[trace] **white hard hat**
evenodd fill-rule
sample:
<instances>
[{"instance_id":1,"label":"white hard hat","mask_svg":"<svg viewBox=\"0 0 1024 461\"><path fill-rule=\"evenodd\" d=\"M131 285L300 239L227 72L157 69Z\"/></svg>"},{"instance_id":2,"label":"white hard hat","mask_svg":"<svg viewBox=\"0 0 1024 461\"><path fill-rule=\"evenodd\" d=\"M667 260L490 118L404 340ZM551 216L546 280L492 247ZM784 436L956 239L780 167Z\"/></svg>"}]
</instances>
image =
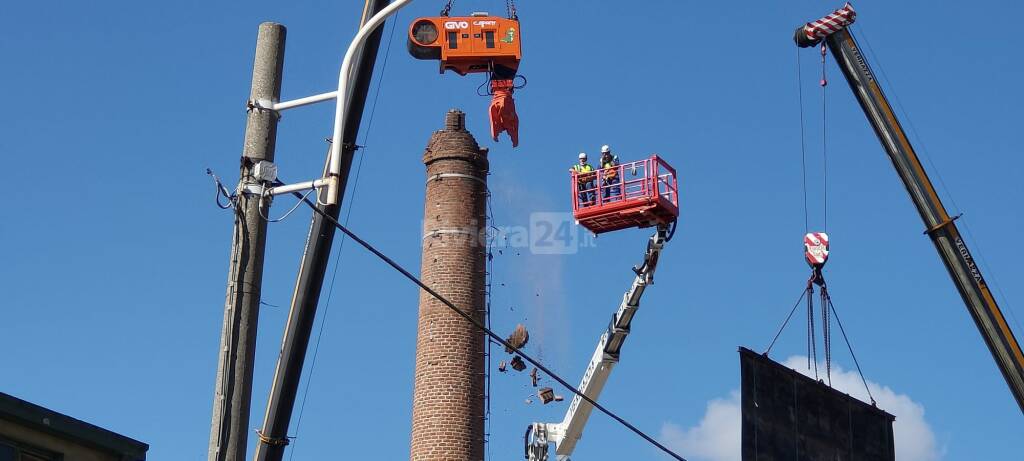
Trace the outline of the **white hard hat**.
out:
<instances>
[{"instance_id":1,"label":"white hard hat","mask_svg":"<svg viewBox=\"0 0 1024 461\"><path fill-rule=\"evenodd\" d=\"M609 145L603 145L601 148L601 153L609 153L611 150Z\"/></svg>"},{"instance_id":2,"label":"white hard hat","mask_svg":"<svg viewBox=\"0 0 1024 461\"><path fill-rule=\"evenodd\" d=\"M578 156L578 158L582 159L586 159L587 158L587 154L583 152L580 152Z\"/></svg>"}]
</instances>

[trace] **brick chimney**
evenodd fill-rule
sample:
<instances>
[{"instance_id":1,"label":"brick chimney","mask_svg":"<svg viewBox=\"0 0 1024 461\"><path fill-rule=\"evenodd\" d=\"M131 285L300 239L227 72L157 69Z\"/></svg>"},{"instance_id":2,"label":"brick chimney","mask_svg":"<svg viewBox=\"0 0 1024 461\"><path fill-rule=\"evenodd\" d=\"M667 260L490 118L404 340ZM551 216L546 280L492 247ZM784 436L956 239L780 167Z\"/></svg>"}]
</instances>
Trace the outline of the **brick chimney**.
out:
<instances>
[{"instance_id":1,"label":"brick chimney","mask_svg":"<svg viewBox=\"0 0 1024 461\"><path fill-rule=\"evenodd\" d=\"M485 288L486 278L486 205L488 162L486 148L480 148L473 136L465 128L465 113L453 108L446 114L445 129L433 133L423 156L427 176L423 223L421 278L426 284L481 322L486 322ZM421 289L420 293L410 459L414 461L482 461L484 456L485 362L485 335Z\"/></svg>"}]
</instances>

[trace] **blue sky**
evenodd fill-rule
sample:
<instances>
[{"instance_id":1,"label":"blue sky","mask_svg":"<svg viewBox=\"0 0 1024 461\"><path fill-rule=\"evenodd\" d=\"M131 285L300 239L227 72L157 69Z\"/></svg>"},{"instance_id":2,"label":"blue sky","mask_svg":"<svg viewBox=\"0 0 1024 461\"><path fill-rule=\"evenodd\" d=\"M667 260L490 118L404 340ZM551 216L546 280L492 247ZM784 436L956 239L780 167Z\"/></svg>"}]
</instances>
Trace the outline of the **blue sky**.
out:
<instances>
[{"instance_id":1,"label":"blue sky","mask_svg":"<svg viewBox=\"0 0 1024 461\"><path fill-rule=\"evenodd\" d=\"M344 48L354 34L361 2L11 3L0 36L4 109L0 146L8 181L0 208L4 263L0 267L0 390L147 442L153 460L202 460L206 450L230 241L231 215L216 208L206 167L235 182L257 25L266 19L284 23L288 29L283 98L300 97L333 89ZM710 426L739 384L737 346L764 349L809 275L801 254L803 223L795 48L790 40L795 26L842 6L837 2L650 2L643 8L621 1L520 2L527 87L517 93L521 146L487 140L486 99L474 95L481 78L437 74L435 63L413 60L404 50L403 29L413 17L436 14L442 3L418 0L401 13L383 75L372 126L361 135L361 170L349 197L351 228L410 269L419 267L423 180L422 149L451 106L466 110L469 128L491 152L494 219L498 226L528 226L531 213L569 210L566 170L578 152L610 143L624 161L659 152L679 170L683 201L679 230L667 249L602 402L644 430L665 439L690 459L727 460L710 441L686 437ZM834 63L828 59L828 225L833 251L825 276L868 379L890 389L916 426L896 443L923 448L907 459L1015 459L1021 453L1019 411L922 227L916 212ZM1023 334L1020 201L1024 196L1019 140L1024 74L1015 32L1024 8L1015 2L889 2L857 1L859 36L917 130L916 146L942 178L949 211L964 212L970 240L1018 337ZM320 346L299 428L292 427L294 459L332 458L340 447L353 458L407 458L418 290L349 241L343 245ZM502 332L523 321L534 332L528 349L575 383L638 263L649 231L630 230L603 236L571 256L538 255L525 248L507 250L494 261L493 325ZM309 216L304 208L270 228L264 287L262 308L251 427L260 425ZM559 421L566 405L527 405L528 378L507 374L494 376L489 451L491 459L519 459L522 432L530 421ZM277 152L282 178L299 181L319 174L334 106L321 105L284 114ZM821 94L816 50L802 51L812 228L822 228ZM606 417L595 413L575 455L580 459L664 459L653 448ZM779 361L805 353L803 325L790 326L772 353ZM453 11L504 10L504 2L462 0ZM840 343L834 361L848 371L854 366ZM271 214L283 213L291 200L281 199Z\"/></svg>"}]
</instances>

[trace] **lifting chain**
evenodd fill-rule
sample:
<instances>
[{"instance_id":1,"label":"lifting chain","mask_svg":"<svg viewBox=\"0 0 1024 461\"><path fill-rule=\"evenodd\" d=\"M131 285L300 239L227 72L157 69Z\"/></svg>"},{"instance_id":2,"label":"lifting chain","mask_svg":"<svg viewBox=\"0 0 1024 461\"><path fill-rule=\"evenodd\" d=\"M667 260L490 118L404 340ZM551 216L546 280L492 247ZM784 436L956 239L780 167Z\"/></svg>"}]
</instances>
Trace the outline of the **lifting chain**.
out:
<instances>
[{"instance_id":1,"label":"lifting chain","mask_svg":"<svg viewBox=\"0 0 1024 461\"><path fill-rule=\"evenodd\" d=\"M814 323L813 300L813 277L808 282L806 290L807 316L807 366L809 371L813 367L815 379L818 379L816 341Z\"/></svg>"},{"instance_id":2,"label":"lifting chain","mask_svg":"<svg viewBox=\"0 0 1024 461\"><path fill-rule=\"evenodd\" d=\"M831 387L831 329L829 313L829 307L828 303L829 297L826 284L823 282L820 288L820 296L822 323L823 342L826 370L826 374L829 386Z\"/></svg>"},{"instance_id":3,"label":"lifting chain","mask_svg":"<svg viewBox=\"0 0 1024 461\"><path fill-rule=\"evenodd\" d=\"M814 320L814 303L813 299L814 285L818 285L821 305L821 327L823 339L825 370L828 384L831 388L831 322L829 312L831 302L826 283L821 272L821 266L816 266L807 282L805 292L807 307L808 331L807 341L808 351L808 369L813 368L816 379L820 379L818 375L817 362L816 336Z\"/></svg>"},{"instance_id":4,"label":"lifting chain","mask_svg":"<svg viewBox=\"0 0 1024 461\"><path fill-rule=\"evenodd\" d=\"M509 19L518 20L516 8L514 0L506 0L506 9L507 15ZM448 17L454 2L454 0L448 0L443 8L440 13L441 16Z\"/></svg>"}]
</instances>

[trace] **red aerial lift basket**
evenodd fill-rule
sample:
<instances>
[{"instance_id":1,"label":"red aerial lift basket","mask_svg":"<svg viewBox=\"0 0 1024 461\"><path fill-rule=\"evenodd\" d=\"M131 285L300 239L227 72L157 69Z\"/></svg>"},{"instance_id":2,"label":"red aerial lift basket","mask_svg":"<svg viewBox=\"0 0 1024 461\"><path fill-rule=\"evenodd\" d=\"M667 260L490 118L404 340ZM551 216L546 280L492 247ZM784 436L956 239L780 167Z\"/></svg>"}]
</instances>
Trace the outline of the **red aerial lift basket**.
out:
<instances>
[{"instance_id":1,"label":"red aerial lift basket","mask_svg":"<svg viewBox=\"0 0 1024 461\"><path fill-rule=\"evenodd\" d=\"M669 224L678 218L678 189L675 169L656 155L649 158L587 173L572 172L571 181L574 219L581 225L596 234L634 227L646 227Z\"/></svg>"}]
</instances>

